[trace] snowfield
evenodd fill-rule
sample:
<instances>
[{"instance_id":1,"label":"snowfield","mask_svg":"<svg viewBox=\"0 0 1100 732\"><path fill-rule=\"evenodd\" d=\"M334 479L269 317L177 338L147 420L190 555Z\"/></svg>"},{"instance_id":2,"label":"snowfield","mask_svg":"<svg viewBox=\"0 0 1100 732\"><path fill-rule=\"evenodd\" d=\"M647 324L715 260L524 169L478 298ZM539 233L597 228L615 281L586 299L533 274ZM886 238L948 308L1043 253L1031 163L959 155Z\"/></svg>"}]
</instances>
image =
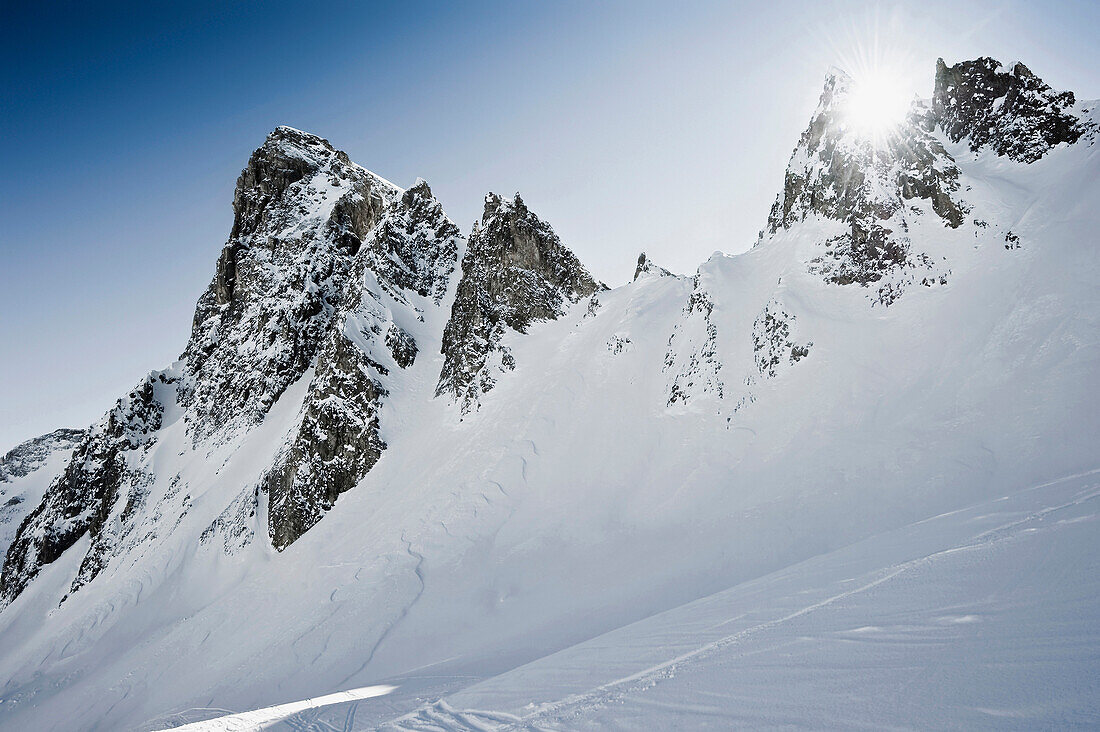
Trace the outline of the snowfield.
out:
<instances>
[{"instance_id":1,"label":"snowfield","mask_svg":"<svg viewBox=\"0 0 1100 732\"><path fill-rule=\"evenodd\" d=\"M906 235L937 274L934 282L912 281L888 308L867 287L828 283L813 266L844 225L815 215L779 231L742 255L714 254L692 278L648 270L634 282L583 298L558 318L502 335L515 368L494 363L496 386L469 412L434 394L444 360L439 347L458 281L452 277L440 306L414 294L403 304L386 294L377 300L422 347L410 367L389 369L378 421L386 449L368 474L281 553L268 540L266 495L256 487L301 422L314 368L284 391L260 423L222 441L194 442L179 411L168 410L142 465L150 477L127 543L86 586L70 587L90 543L83 536L0 612L0 730L241 729L400 730L770 728L1045 728L1100 724L1100 144L1060 145L1030 165L938 137L959 168L966 222L950 229L924 199L912 199ZM65 466L53 460L34 474L36 492Z\"/></svg>"},{"instance_id":2,"label":"snowfield","mask_svg":"<svg viewBox=\"0 0 1100 732\"><path fill-rule=\"evenodd\" d=\"M260 710L267 729L516 730L728 728L1002 728L1085 727L1100 723L1095 701L1100 688L1100 628L1094 603L1100 588L1100 558L1096 538L1100 509L1100 469L1032 488L884 533L638 622L468 686L396 718L392 710L414 701L428 671L397 679L390 696L370 702L324 699L306 709ZM197 730L261 729L261 725L235 726L239 718L225 717L186 727Z\"/></svg>"}]
</instances>

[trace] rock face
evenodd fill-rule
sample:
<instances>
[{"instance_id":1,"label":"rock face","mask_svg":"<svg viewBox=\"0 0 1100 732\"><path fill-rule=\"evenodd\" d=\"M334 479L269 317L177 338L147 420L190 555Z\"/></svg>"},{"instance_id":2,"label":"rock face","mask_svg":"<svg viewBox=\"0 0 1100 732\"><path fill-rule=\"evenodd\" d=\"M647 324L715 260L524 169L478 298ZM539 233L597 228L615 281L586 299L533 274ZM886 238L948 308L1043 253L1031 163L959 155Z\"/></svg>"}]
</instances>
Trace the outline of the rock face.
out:
<instances>
[{"instance_id":1,"label":"rock face","mask_svg":"<svg viewBox=\"0 0 1100 732\"><path fill-rule=\"evenodd\" d=\"M635 282L644 275L667 276L674 276L670 271L657 265L643 252L639 255L633 279Z\"/></svg>"},{"instance_id":2,"label":"rock face","mask_svg":"<svg viewBox=\"0 0 1100 732\"><path fill-rule=\"evenodd\" d=\"M693 279L692 292L683 311L683 318L670 338L662 369L671 376L666 406L689 402L694 397L710 394L721 400L725 395L725 384L721 375L722 365L718 353L718 329L713 317L715 304L701 275L697 274Z\"/></svg>"},{"instance_id":3,"label":"rock face","mask_svg":"<svg viewBox=\"0 0 1100 732\"><path fill-rule=\"evenodd\" d=\"M0 484L11 482L15 479L25 477L42 466L49 456L58 451L75 447L85 435L85 430L62 428L22 443L8 452L0 458Z\"/></svg>"},{"instance_id":4,"label":"rock face","mask_svg":"<svg viewBox=\"0 0 1100 732\"><path fill-rule=\"evenodd\" d=\"M523 333L535 321L559 318L567 304L573 304L601 288L572 252L565 247L551 228L528 209L518 194L511 200L490 193L485 200L483 216L472 232L462 266L463 273L442 342L444 363L436 393L454 398L466 412L477 407L480 395L492 389L499 371L515 367L512 354L499 343L507 329Z\"/></svg>"},{"instance_id":5,"label":"rock face","mask_svg":"<svg viewBox=\"0 0 1100 732\"><path fill-rule=\"evenodd\" d=\"M316 358L349 279L353 261L365 239L382 218L387 207L400 197L399 189L355 164L321 138L287 127L280 127L253 153L236 186L233 229L219 259L213 281L197 303L192 336L183 355L190 378L182 396L195 437L205 437L232 424L256 424L287 387L301 376Z\"/></svg>"},{"instance_id":6,"label":"rock face","mask_svg":"<svg viewBox=\"0 0 1100 732\"><path fill-rule=\"evenodd\" d=\"M386 384L391 371L411 367L421 347L405 328L422 317L420 307L439 307L456 264L461 239L457 228L446 216L425 182L421 182L403 193L365 243L354 262L348 287L316 360L316 371L305 403L299 429L261 485L268 494L268 525L273 546L282 550L318 522L340 494L354 487L376 462L386 446L379 433L379 408L388 391Z\"/></svg>"},{"instance_id":7,"label":"rock face","mask_svg":"<svg viewBox=\"0 0 1100 732\"><path fill-rule=\"evenodd\" d=\"M350 489L376 462L383 449L378 413L389 373L412 366L420 347L411 333L423 320L424 308L440 308L456 266L463 239L423 181L405 192L355 164L320 137L281 126L254 152L236 184L233 229L217 263L214 279L197 304L192 336L178 364L150 375L88 432L62 436L80 439L69 464L23 521L10 546L0 581L0 601L12 601L38 572L87 534L92 542L71 588L75 590L95 577L111 558L145 536L136 524L156 475L151 456L161 430L181 417L195 449L206 452L238 438L261 421L286 388L314 368L296 429L262 478L211 527L236 531L236 539L249 533L238 524L255 518L262 491L267 493L267 527L275 548L283 549L316 523L340 493ZM37 450L23 446L6 459L5 470L13 476L31 468ZM178 523L191 502L176 478L167 494L179 498L174 519ZM170 521L159 506L150 508L159 520Z\"/></svg>"},{"instance_id":8,"label":"rock face","mask_svg":"<svg viewBox=\"0 0 1100 732\"><path fill-rule=\"evenodd\" d=\"M783 189L769 213L766 231L771 235L814 216L844 223L848 231L827 241L813 267L827 282L872 288L874 302L890 305L920 270L931 270L931 263L912 247L907 235L910 217L922 215L922 208L911 205L914 200L925 200L931 212L952 228L961 225L968 207L957 197L959 169L933 134L937 120L930 110L915 102L906 119L892 133L879 140L859 136L850 123L848 101L853 81L841 72L828 75L819 105L791 158L785 176Z\"/></svg>"},{"instance_id":9,"label":"rock face","mask_svg":"<svg viewBox=\"0 0 1100 732\"><path fill-rule=\"evenodd\" d=\"M169 372L155 372L116 405L104 418L90 428L77 445L68 467L52 485L41 503L25 518L8 550L0 580L0 600L9 601L18 595L45 565L54 561L86 533L91 535L92 543L72 584L74 590L91 580L102 569L114 537L125 529L126 517L143 499L147 475L136 463L140 454L152 445L161 426L165 405L175 401L175 388L180 379Z\"/></svg>"},{"instance_id":10,"label":"rock face","mask_svg":"<svg viewBox=\"0 0 1100 732\"><path fill-rule=\"evenodd\" d=\"M977 151L988 144L996 153L1027 164L1036 161L1058 144L1075 142L1089 131L1089 125L1075 112L1076 100L1072 91L1056 92L1020 62L1008 69L992 58L983 57L948 67L941 58L937 63L933 108L937 121L949 138L955 143L968 138L971 150Z\"/></svg>"},{"instance_id":11,"label":"rock face","mask_svg":"<svg viewBox=\"0 0 1100 732\"><path fill-rule=\"evenodd\" d=\"M14 448L0 458L0 559L5 555L24 519L41 501L49 484L63 466L64 456L75 448L86 434L86 430L60 429L27 441Z\"/></svg>"},{"instance_id":12,"label":"rock face","mask_svg":"<svg viewBox=\"0 0 1100 732\"><path fill-rule=\"evenodd\" d=\"M442 301L457 263L459 243L462 239L458 227L448 218L426 182L420 180L405 192L383 219L372 238L372 244L368 251L368 267L378 275L380 283L392 292L405 291L428 297L437 305Z\"/></svg>"},{"instance_id":13,"label":"rock face","mask_svg":"<svg viewBox=\"0 0 1100 732\"><path fill-rule=\"evenodd\" d=\"M791 327L796 318L786 310L780 302L772 299L754 322L752 337L755 363L761 376L772 378L786 365L793 365L809 354L812 343L799 344L792 342Z\"/></svg>"}]
</instances>

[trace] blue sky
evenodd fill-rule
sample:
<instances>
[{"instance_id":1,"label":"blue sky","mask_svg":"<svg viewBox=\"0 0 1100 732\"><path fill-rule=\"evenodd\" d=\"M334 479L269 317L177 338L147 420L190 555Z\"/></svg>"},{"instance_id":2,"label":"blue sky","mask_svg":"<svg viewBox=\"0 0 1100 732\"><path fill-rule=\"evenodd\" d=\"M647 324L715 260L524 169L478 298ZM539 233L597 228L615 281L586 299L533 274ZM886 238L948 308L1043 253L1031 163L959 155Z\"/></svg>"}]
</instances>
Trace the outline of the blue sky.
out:
<instances>
[{"instance_id":1,"label":"blue sky","mask_svg":"<svg viewBox=\"0 0 1100 732\"><path fill-rule=\"evenodd\" d=\"M271 2L4 4L0 21L2 63L0 226L0 450L51 428L89 424L148 371L174 361L188 338L194 301L207 284L231 224L233 184L250 153L277 124L288 124L325 136L358 162L402 186L424 177L464 232L478 215L485 191L520 192L598 276L612 286L627 281L639 250L676 271L690 272L714 250L737 252L750 246L780 185L787 158L814 106L826 68L889 60L904 88L928 96L937 55L952 61L983 55L1024 62L1054 86L1100 98L1097 39L1100 35L1100 3L830 2L289 3Z\"/></svg>"}]
</instances>

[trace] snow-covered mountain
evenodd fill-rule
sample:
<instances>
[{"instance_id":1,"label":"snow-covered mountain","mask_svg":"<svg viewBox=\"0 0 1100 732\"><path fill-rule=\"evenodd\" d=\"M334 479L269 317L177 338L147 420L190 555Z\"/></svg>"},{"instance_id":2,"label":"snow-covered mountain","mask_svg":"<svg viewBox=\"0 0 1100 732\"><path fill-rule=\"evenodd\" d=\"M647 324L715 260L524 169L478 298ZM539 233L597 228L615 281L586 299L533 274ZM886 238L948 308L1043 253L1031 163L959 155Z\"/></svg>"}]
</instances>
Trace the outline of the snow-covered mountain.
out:
<instances>
[{"instance_id":1,"label":"snow-covered mountain","mask_svg":"<svg viewBox=\"0 0 1100 732\"><path fill-rule=\"evenodd\" d=\"M237 183L232 229L179 361L151 374L86 431L59 430L8 452L0 463L0 539L7 551L0 586L0 727L5 729L155 729L375 684L398 688L333 709L305 705L317 723L346 728L553 728L700 724L713 710L699 700L718 687L806 684L807 694L711 697L729 723L819 724L826 684L806 674L749 674L741 653L766 653L760 667L782 663L778 651L802 637L818 638L798 664L824 664L831 652L823 638L910 624L955 633L921 648L921 663L964 664L963 656L936 649L960 642L989 658L981 682L958 688L950 675L926 686L927 699L950 683L957 712L924 719L930 725L1004 723L997 706L1015 692L1035 702L1011 719L1023 726L1098 719L1094 683L1066 686L1059 663L1078 677L1100 678L1096 584L1081 581L1100 562L1100 537L1088 529L1100 469L1100 148L1095 104L1053 90L1021 64L939 63L931 100L915 102L897 129L882 141L864 137L851 122L851 79L831 72L757 243L744 255L715 254L689 278L641 256L632 282L612 289L601 283L519 196L487 195L483 216L466 238L421 180L405 191L347 159L324 139L283 126L249 160ZM1000 656L955 619L997 614L1010 593L975 598L979 611L915 610L907 621L898 614L913 596L929 597L952 582L1012 576L1012 569L1046 551L1052 570L1022 586L1017 612L997 616L1022 649L1040 633L1037 620L1049 615L1085 652ZM892 666L868 661L871 646L846 651L847 687L873 673L881 692L905 701L908 681ZM914 705L885 704L875 714L838 711L824 725L896 723ZM807 614L847 610L801 637L793 630ZM916 595L888 583L930 566ZM1074 534L1038 530L1035 522L1062 515ZM669 668L690 667L695 676L677 693ZM994 684L997 664L1022 663L1022 671ZM979 546L980 563L938 560Z\"/></svg>"}]
</instances>

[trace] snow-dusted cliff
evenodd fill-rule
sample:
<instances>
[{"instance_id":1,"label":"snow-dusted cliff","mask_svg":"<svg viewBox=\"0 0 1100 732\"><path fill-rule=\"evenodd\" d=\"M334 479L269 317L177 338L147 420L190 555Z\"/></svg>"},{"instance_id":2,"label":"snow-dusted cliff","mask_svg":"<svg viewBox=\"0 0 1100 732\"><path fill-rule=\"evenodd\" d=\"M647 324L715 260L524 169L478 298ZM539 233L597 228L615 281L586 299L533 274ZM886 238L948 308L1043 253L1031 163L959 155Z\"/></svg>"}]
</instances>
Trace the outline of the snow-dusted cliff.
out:
<instances>
[{"instance_id":1,"label":"snow-dusted cliff","mask_svg":"<svg viewBox=\"0 0 1100 732\"><path fill-rule=\"evenodd\" d=\"M1008 71L983 59L937 70L935 90L884 140L869 139L848 123L851 79L833 72L797 146L759 242L742 256L713 255L693 276L675 276L642 254L632 283L608 290L521 199L488 195L480 223L464 238L422 180L405 191L355 164L320 137L280 126L253 155L237 183L234 224L180 360L146 378L87 431L54 433L15 449L0 464L0 523L7 552L0 584L0 727L14 729L151 728L378 683L400 687L358 724L441 728L522 725L524 692L541 703L537 670L500 677L512 696L471 693L463 704L504 704L508 714L463 717L431 702L536 659L563 674L551 654L639 620L693 601L748 603L741 585L819 556L844 563L844 547L922 520L1100 467L1094 445L1100 444L1100 249L1100 158L1094 105L1050 89L1021 64ZM677 650L715 640L678 623L696 611L682 610L623 633L627 644L677 628ZM554 729L591 714L597 707L565 704L528 712ZM659 642L616 658L625 679L661 662ZM1100 542L1081 539L1072 548L1096 561ZM821 587L847 579L831 564ZM612 681L592 672L580 684ZM592 705L621 697L594 693Z\"/></svg>"}]
</instances>

